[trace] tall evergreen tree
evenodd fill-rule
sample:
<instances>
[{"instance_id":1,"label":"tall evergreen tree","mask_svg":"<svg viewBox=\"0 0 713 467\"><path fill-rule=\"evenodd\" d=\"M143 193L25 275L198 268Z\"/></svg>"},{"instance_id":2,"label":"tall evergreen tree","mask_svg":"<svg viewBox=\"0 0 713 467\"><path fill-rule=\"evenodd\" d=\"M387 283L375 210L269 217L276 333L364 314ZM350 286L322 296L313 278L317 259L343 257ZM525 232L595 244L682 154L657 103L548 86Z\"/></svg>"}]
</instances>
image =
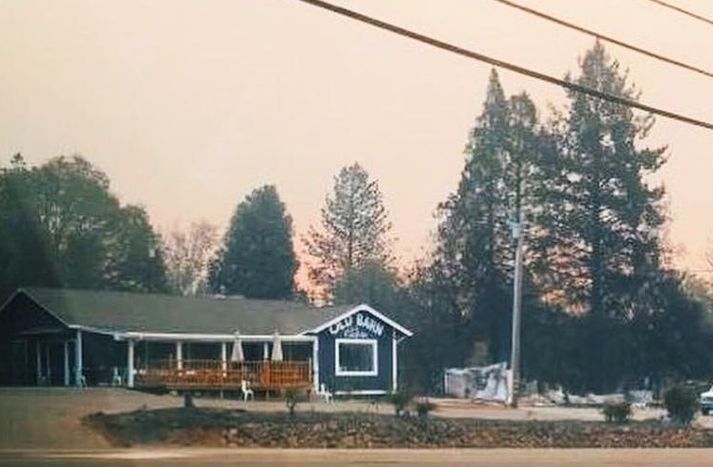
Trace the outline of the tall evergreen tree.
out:
<instances>
[{"instance_id":1,"label":"tall evergreen tree","mask_svg":"<svg viewBox=\"0 0 713 467\"><path fill-rule=\"evenodd\" d=\"M646 177L661 167L665 148L643 148L640 141L646 137L653 123L651 116L636 117L631 108L578 93L571 92L569 110L555 130L558 146L545 168L548 185L541 225L546 233L537 247L546 260L550 278L546 287L551 295L561 297L568 309L587 313L589 334L586 348L590 351L586 364L591 365L589 387L596 389L611 388L615 381L610 367L617 358L615 346L605 338L610 335L608 318L628 319L636 310L641 291L659 273L661 249L659 230L665 220L660 205L664 189L647 184ZM584 56L576 83L611 94L635 100L639 96L617 64L610 59L598 41Z\"/></svg>"},{"instance_id":2,"label":"tall evergreen tree","mask_svg":"<svg viewBox=\"0 0 713 467\"><path fill-rule=\"evenodd\" d=\"M372 262L388 265L392 261L390 232L391 226L377 181L371 180L368 173L357 162L350 166L342 168L335 179L333 193L326 198L326 206L321 209L321 229L311 226L304 242L308 253L315 259L309 267L309 276L313 283L329 298L338 279L351 269Z\"/></svg>"},{"instance_id":3,"label":"tall evergreen tree","mask_svg":"<svg viewBox=\"0 0 713 467\"><path fill-rule=\"evenodd\" d=\"M548 178L553 181L549 194L550 218L546 220L557 245L548 254L559 261L560 268L557 282L566 286L567 296L574 298L572 304L594 315L625 315L627 311L626 299L653 273L658 270L661 251L660 229L665 219L661 210L662 188L649 185L645 178L659 169L664 162L664 148L640 148L640 141L646 137L653 123L653 117L635 117L631 108L578 93L570 93L570 109L559 130L559 148L549 167ZM581 74L574 82L611 94L635 100L639 95L627 82L627 76L620 71L618 63L610 59L598 41L585 55L581 63Z\"/></svg>"},{"instance_id":4,"label":"tall evergreen tree","mask_svg":"<svg viewBox=\"0 0 713 467\"><path fill-rule=\"evenodd\" d=\"M454 304L464 309L465 314L469 316L474 338L488 343L490 358L500 360L507 358L509 350L509 331L511 294L509 286L514 253L509 224L521 209L528 209L532 203L526 179L533 173L537 151L537 119L534 105L525 94L506 99L495 70L491 74L483 110L472 131L466 149L467 159L458 188L439 208L441 220L439 225L435 267L440 268L440 273L454 284Z\"/></svg>"},{"instance_id":5,"label":"tall evergreen tree","mask_svg":"<svg viewBox=\"0 0 713 467\"><path fill-rule=\"evenodd\" d=\"M266 185L255 190L238 205L232 218L222 246L211 266L210 283L213 292L242 295L249 298L283 299L292 297L294 286L294 275L298 265L293 248L292 231L292 220L273 185Z\"/></svg>"}]
</instances>

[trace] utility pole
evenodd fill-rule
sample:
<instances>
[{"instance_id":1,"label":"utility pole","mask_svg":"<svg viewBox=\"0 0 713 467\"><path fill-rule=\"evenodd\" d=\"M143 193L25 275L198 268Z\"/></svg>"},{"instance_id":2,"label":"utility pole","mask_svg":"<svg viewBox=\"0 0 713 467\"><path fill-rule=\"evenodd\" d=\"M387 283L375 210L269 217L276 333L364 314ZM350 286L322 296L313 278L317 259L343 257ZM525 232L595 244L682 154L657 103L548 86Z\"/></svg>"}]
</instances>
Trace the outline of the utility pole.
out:
<instances>
[{"instance_id":1,"label":"utility pole","mask_svg":"<svg viewBox=\"0 0 713 467\"><path fill-rule=\"evenodd\" d=\"M522 280L524 233L524 217L522 208L518 208L518 219L511 223L512 234L516 243L513 288L513 304L512 327L511 352L511 360L510 365L511 371L510 404L514 409L518 404L518 397L520 373L520 344L521 312L522 290Z\"/></svg>"}]
</instances>

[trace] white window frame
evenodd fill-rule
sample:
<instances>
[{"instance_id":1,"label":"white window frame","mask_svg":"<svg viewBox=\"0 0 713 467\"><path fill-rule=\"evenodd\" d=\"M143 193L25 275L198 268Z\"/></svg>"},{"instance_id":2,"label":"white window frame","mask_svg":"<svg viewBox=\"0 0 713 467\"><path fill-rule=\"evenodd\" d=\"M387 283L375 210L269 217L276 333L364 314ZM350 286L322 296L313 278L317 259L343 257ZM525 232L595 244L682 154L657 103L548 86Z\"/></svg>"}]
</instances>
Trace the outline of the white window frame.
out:
<instances>
[{"instance_id":1,"label":"white window frame","mask_svg":"<svg viewBox=\"0 0 713 467\"><path fill-rule=\"evenodd\" d=\"M360 339L338 338L335 341L335 376L378 376L379 369L378 350L378 340L374 339ZM368 371L355 371L341 370L340 365L340 344L356 344L368 346L372 347L373 369Z\"/></svg>"}]
</instances>

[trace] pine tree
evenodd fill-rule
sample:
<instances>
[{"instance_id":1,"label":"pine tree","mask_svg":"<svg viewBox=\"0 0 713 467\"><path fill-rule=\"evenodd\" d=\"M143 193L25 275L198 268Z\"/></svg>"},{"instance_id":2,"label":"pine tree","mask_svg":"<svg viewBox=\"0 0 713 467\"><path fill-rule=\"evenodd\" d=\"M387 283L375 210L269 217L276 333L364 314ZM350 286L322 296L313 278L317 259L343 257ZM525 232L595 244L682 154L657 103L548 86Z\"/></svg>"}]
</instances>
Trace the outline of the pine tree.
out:
<instances>
[{"instance_id":1,"label":"pine tree","mask_svg":"<svg viewBox=\"0 0 713 467\"><path fill-rule=\"evenodd\" d=\"M283 299L292 297L294 286L294 275L298 265L293 246L292 235L292 221L274 186L267 185L253 191L244 201L239 204L232 218L222 246L211 266L210 279L211 289L217 293L242 295L249 298Z\"/></svg>"},{"instance_id":2,"label":"pine tree","mask_svg":"<svg viewBox=\"0 0 713 467\"><path fill-rule=\"evenodd\" d=\"M489 83L484 107L471 134L466 148L467 160L457 191L438 208L442 219L439 225L435 267L440 269L439 274L456 284L454 302L469 316L475 338L488 342L490 358L500 360L507 358L509 346L510 298L510 280L514 251L508 222L522 209L528 210L532 202L531 190L525 182L533 173L538 149L536 132L537 122L535 106L524 93L507 100L496 73L493 69Z\"/></svg>"},{"instance_id":3,"label":"pine tree","mask_svg":"<svg viewBox=\"0 0 713 467\"><path fill-rule=\"evenodd\" d=\"M557 283L562 284L572 306L595 315L627 315L627 302L648 278L659 269L661 252L660 229L665 220L661 208L663 189L657 186L651 187L645 179L664 164L664 148L638 147L653 125L652 116L636 117L631 108L578 93L571 93L569 113L557 129L559 142L556 155L550 162L547 175L551 182L547 194L548 214L546 222L553 240L549 256L557 261ZM627 82L627 76L619 70L619 63L610 59L598 41L581 62L581 74L575 81L579 84L622 97L636 99L639 95Z\"/></svg>"},{"instance_id":4,"label":"pine tree","mask_svg":"<svg viewBox=\"0 0 713 467\"><path fill-rule=\"evenodd\" d=\"M326 198L326 206L321 209L321 229L311 226L304 242L307 252L315 259L309 267L309 278L322 292L325 298L329 299L337 280L350 270L369 262L374 262L387 265L392 261L390 231L392 226L388 219L388 216L377 181L371 180L368 173L358 163L342 168L335 178L333 193Z\"/></svg>"},{"instance_id":5,"label":"pine tree","mask_svg":"<svg viewBox=\"0 0 713 467\"><path fill-rule=\"evenodd\" d=\"M660 272L661 245L659 231L665 219L661 210L662 188L650 186L645 179L664 164L664 148L642 148L640 141L646 137L653 123L651 116L636 117L631 108L600 99L572 92L568 112L555 129L558 150L545 166L548 182L541 221L544 234L539 245L540 258L546 258L549 279L545 288L546 293L560 298L562 304L571 310L586 314L587 333L582 364L589 366L587 386L595 390L610 390L618 383L617 366L621 362L620 347L623 337L615 320L628 320L640 308L642 293ZM608 93L632 99L638 98L638 94L621 71L617 62L610 59L598 41L584 56L576 83Z\"/></svg>"}]
</instances>

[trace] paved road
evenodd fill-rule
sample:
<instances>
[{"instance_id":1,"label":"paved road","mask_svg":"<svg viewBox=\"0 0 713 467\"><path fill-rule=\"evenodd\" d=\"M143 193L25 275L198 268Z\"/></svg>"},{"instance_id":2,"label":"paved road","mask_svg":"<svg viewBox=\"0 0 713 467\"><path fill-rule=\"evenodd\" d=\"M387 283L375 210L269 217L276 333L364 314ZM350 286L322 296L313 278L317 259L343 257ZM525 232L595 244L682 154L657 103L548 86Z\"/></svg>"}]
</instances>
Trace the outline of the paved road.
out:
<instances>
[{"instance_id":1,"label":"paved road","mask_svg":"<svg viewBox=\"0 0 713 467\"><path fill-rule=\"evenodd\" d=\"M281 465L295 467L347 465L353 467L396 465L407 465L411 467L439 466L520 467L570 466L585 467L611 467L615 466L642 467L674 466L679 467L709 467L713 462L713 450L697 449L604 449L538 450L516 449L472 450L263 450L179 449L159 449L145 450L133 449L129 450L83 451L0 451L0 466L105 466L110 465L145 466L166 466L171 465L186 466L226 465L263 467L273 465Z\"/></svg>"}]
</instances>

